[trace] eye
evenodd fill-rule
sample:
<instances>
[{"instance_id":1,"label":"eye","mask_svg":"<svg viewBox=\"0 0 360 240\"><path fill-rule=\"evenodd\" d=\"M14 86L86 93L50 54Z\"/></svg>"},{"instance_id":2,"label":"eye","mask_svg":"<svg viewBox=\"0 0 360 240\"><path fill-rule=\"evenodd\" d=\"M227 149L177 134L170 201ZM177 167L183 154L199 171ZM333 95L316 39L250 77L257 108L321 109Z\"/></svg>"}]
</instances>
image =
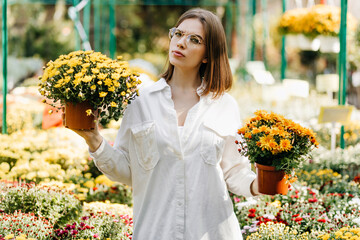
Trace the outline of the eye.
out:
<instances>
[{"instance_id":1,"label":"eye","mask_svg":"<svg viewBox=\"0 0 360 240\"><path fill-rule=\"evenodd\" d=\"M196 44L200 44L201 42L200 38L198 36L194 35L190 35L189 38L192 43Z\"/></svg>"},{"instance_id":2,"label":"eye","mask_svg":"<svg viewBox=\"0 0 360 240\"><path fill-rule=\"evenodd\" d=\"M181 38L183 35L183 34L180 30L176 30L175 29L174 36L179 37Z\"/></svg>"}]
</instances>

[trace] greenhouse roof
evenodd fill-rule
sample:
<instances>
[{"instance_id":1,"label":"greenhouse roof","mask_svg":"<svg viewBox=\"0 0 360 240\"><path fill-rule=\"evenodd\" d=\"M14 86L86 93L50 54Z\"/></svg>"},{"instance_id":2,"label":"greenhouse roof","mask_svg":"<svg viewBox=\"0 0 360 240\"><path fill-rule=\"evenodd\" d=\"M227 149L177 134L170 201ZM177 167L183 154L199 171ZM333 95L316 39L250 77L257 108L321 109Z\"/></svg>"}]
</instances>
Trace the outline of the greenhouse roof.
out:
<instances>
[{"instance_id":1,"label":"greenhouse roof","mask_svg":"<svg viewBox=\"0 0 360 240\"><path fill-rule=\"evenodd\" d=\"M121 5L187 5L189 6L196 5L207 6L205 5L212 6L217 6L224 5L228 3L228 0L93 0L91 4L98 4L97 2L101 3L103 5L110 3L110 4ZM56 4L57 0L9 0L8 3L9 5L14 4L24 4L37 3L53 5ZM75 1L73 0L65 0L65 4L73 5ZM75 0L78 4L81 0Z\"/></svg>"}]
</instances>

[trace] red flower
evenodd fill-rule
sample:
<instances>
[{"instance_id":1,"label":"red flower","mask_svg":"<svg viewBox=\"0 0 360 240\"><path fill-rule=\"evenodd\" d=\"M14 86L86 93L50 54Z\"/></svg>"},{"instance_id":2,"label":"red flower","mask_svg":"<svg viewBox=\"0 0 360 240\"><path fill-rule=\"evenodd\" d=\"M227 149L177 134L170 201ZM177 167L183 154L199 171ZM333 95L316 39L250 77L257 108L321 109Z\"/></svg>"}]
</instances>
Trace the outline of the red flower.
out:
<instances>
[{"instance_id":1,"label":"red flower","mask_svg":"<svg viewBox=\"0 0 360 240\"><path fill-rule=\"evenodd\" d=\"M249 218L254 218L255 216L255 214L253 213L251 213L249 214L248 215Z\"/></svg>"},{"instance_id":2,"label":"red flower","mask_svg":"<svg viewBox=\"0 0 360 240\"><path fill-rule=\"evenodd\" d=\"M316 198L311 198L313 199L308 199L309 204L310 203L314 203L318 201Z\"/></svg>"},{"instance_id":3,"label":"red flower","mask_svg":"<svg viewBox=\"0 0 360 240\"><path fill-rule=\"evenodd\" d=\"M256 209L252 208L253 209L249 209L250 214L251 213L255 213L256 211Z\"/></svg>"},{"instance_id":4,"label":"red flower","mask_svg":"<svg viewBox=\"0 0 360 240\"><path fill-rule=\"evenodd\" d=\"M304 219L300 217L298 217L294 219L294 221L299 222L300 222Z\"/></svg>"},{"instance_id":5,"label":"red flower","mask_svg":"<svg viewBox=\"0 0 360 240\"><path fill-rule=\"evenodd\" d=\"M353 180L355 182L360 183L360 175L356 176L355 177Z\"/></svg>"},{"instance_id":6,"label":"red flower","mask_svg":"<svg viewBox=\"0 0 360 240\"><path fill-rule=\"evenodd\" d=\"M324 219L319 219L316 221L325 223L327 221Z\"/></svg>"}]
</instances>

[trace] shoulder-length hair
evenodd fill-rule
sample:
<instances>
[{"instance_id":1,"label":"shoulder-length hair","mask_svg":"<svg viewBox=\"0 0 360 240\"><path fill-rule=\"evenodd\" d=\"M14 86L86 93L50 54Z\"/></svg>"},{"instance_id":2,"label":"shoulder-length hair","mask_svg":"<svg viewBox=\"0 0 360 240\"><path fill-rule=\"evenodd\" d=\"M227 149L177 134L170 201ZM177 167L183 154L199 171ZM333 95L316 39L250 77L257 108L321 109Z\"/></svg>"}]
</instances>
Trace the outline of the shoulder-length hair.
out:
<instances>
[{"instance_id":1,"label":"shoulder-length hair","mask_svg":"<svg viewBox=\"0 0 360 240\"><path fill-rule=\"evenodd\" d=\"M191 9L182 14L175 26L178 27L185 19L197 19L202 23L205 34L206 51L207 63L202 63L199 70L200 76L202 77L205 84L205 88L201 94L206 95L212 92L214 98L221 96L223 93L231 88L233 79L228 59L226 43L226 38L224 30L219 18L214 14L207 10L198 8L194 9ZM171 80L174 70L174 66L167 60L168 69L161 75L167 81Z\"/></svg>"}]
</instances>

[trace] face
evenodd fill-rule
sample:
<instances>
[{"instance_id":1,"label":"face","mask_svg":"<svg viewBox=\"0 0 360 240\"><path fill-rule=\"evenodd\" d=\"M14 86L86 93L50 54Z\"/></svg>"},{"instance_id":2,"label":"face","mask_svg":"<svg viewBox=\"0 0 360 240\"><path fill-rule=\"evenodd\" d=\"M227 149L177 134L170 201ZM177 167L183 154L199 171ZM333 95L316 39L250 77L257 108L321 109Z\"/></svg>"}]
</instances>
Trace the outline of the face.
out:
<instances>
[{"instance_id":1,"label":"face","mask_svg":"<svg viewBox=\"0 0 360 240\"><path fill-rule=\"evenodd\" d=\"M202 23L197 19L185 19L176 29L172 29L170 35L172 36L170 41L169 54L169 60L172 65L176 68L191 69L198 70L201 64L207 62L206 56L205 35Z\"/></svg>"}]
</instances>

